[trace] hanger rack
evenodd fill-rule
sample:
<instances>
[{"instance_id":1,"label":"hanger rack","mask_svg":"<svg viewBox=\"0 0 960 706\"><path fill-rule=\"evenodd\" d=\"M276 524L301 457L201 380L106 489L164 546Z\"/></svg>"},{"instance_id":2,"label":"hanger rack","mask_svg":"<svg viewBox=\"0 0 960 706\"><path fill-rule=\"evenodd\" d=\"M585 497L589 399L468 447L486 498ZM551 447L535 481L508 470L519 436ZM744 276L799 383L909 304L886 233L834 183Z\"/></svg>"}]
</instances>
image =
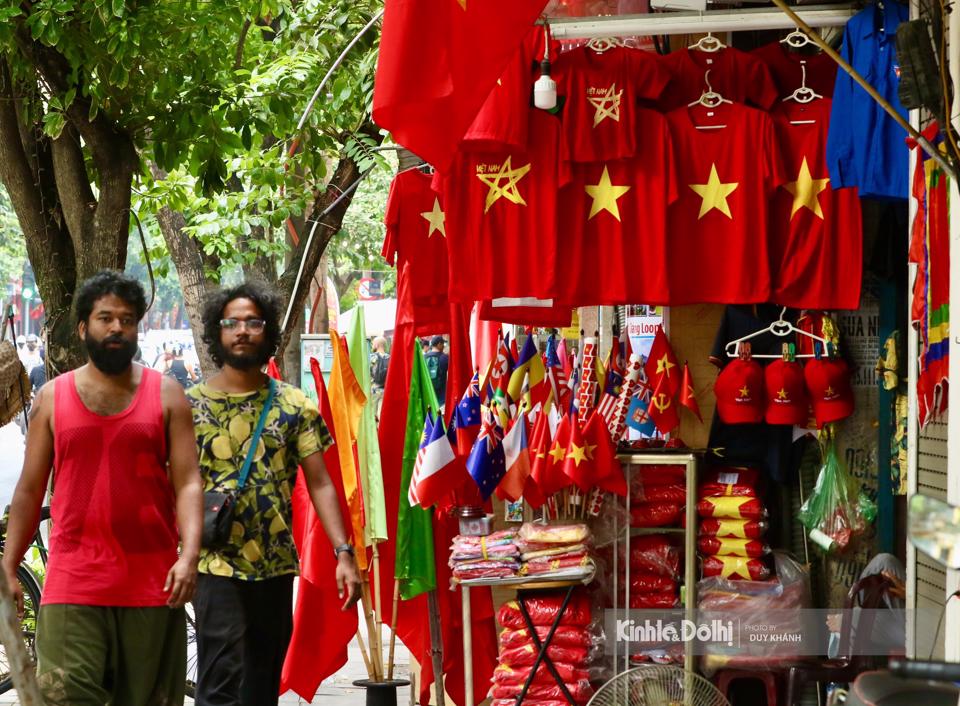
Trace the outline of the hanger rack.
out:
<instances>
[{"instance_id":1,"label":"hanger rack","mask_svg":"<svg viewBox=\"0 0 960 706\"><path fill-rule=\"evenodd\" d=\"M728 358L738 358L741 345L761 335L770 334L781 337L785 337L792 334L799 334L821 343L824 351L828 350L829 343L826 339L798 328L784 318L787 310L784 306L778 319L766 327L747 335L728 342L725 346L725 352ZM782 354L758 354L752 353L751 358L772 359L782 358ZM817 354L796 354L794 358L814 358Z\"/></svg>"},{"instance_id":2,"label":"hanger rack","mask_svg":"<svg viewBox=\"0 0 960 706\"><path fill-rule=\"evenodd\" d=\"M552 18L548 20L554 38L559 40L684 34L713 33L760 30L783 30L794 29L796 25L787 15L777 8L750 8L730 10L710 10L702 12L677 12L614 16L601 16L586 18ZM796 12L807 24L816 27L841 27L856 13L856 6L851 3L834 5L814 5L797 7Z\"/></svg>"}]
</instances>

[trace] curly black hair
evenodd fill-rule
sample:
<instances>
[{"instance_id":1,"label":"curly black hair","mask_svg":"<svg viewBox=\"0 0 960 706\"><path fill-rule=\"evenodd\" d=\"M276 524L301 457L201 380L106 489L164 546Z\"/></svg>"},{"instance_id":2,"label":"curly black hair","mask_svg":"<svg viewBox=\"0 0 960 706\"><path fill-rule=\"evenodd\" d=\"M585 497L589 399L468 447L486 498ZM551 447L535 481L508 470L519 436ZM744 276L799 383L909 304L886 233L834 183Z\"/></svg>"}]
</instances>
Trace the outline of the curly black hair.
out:
<instances>
[{"instance_id":1,"label":"curly black hair","mask_svg":"<svg viewBox=\"0 0 960 706\"><path fill-rule=\"evenodd\" d=\"M75 298L75 309L78 322L87 322L93 310L95 303L104 296L113 295L134 306L138 321L144 316L147 307L144 289L138 281L116 270L106 269L100 271L82 283L78 289Z\"/></svg>"},{"instance_id":2,"label":"curly black hair","mask_svg":"<svg viewBox=\"0 0 960 706\"><path fill-rule=\"evenodd\" d=\"M225 357L220 335L221 329L220 323L226 305L237 299L248 299L255 304L265 322L264 338L266 346L271 353L276 350L280 340L279 298L260 284L253 282L244 282L234 287L213 292L206 300L202 316L203 330L202 339L207 345L212 360L218 367L222 367Z\"/></svg>"}]
</instances>

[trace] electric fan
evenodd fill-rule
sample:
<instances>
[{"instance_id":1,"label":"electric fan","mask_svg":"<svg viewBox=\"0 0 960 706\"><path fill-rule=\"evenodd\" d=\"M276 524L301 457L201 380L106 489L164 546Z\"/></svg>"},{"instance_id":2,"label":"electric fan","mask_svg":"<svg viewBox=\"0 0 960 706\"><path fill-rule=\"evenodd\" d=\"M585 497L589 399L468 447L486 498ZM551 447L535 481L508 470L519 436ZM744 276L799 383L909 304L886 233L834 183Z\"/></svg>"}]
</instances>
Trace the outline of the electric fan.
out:
<instances>
[{"instance_id":1,"label":"electric fan","mask_svg":"<svg viewBox=\"0 0 960 706\"><path fill-rule=\"evenodd\" d=\"M731 706L717 688L707 680L692 672L687 672L680 667L651 665L631 669L617 675L601 687L589 701L588 706Z\"/></svg>"}]
</instances>

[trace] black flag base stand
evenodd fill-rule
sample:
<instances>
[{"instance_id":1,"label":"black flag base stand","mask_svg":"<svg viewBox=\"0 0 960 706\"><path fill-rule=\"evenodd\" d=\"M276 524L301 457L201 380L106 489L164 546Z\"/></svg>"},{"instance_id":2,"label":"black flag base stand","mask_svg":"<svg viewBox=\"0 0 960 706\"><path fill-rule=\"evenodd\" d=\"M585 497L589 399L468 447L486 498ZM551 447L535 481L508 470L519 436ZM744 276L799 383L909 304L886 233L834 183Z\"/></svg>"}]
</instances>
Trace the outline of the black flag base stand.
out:
<instances>
[{"instance_id":1,"label":"black flag base stand","mask_svg":"<svg viewBox=\"0 0 960 706\"><path fill-rule=\"evenodd\" d=\"M410 681L397 679L385 681L376 681L368 679L354 681L353 685L366 689L366 706L397 706L397 689L402 686L406 686L410 685Z\"/></svg>"}]
</instances>

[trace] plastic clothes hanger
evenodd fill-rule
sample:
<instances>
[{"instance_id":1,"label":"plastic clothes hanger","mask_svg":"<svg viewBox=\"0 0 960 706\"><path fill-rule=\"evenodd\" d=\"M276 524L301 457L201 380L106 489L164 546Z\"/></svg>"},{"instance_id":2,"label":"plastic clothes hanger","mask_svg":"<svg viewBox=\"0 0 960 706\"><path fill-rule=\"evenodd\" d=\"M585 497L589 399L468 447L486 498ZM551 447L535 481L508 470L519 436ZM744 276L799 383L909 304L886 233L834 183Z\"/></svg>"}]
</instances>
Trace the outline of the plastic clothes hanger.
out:
<instances>
[{"instance_id":1,"label":"plastic clothes hanger","mask_svg":"<svg viewBox=\"0 0 960 706\"><path fill-rule=\"evenodd\" d=\"M806 85L806 65L801 63L802 79L801 86L796 89L792 94L784 98L783 102L790 101L794 101L801 104L806 104L819 99L824 98ZM810 124L814 124L818 121L811 119L806 120L791 120L790 124L795 125Z\"/></svg>"},{"instance_id":2,"label":"plastic clothes hanger","mask_svg":"<svg viewBox=\"0 0 960 706\"><path fill-rule=\"evenodd\" d=\"M720 40L713 36L712 32L708 32L706 36L702 37L696 42L688 47L689 50L694 50L711 53L717 52L728 47Z\"/></svg>"},{"instance_id":3,"label":"plastic clothes hanger","mask_svg":"<svg viewBox=\"0 0 960 706\"><path fill-rule=\"evenodd\" d=\"M813 43L807 34L799 29L795 29L780 40L780 43L794 49L799 49Z\"/></svg>"},{"instance_id":4,"label":"plastic clothes hanger","mask_svg":"<svg viewBox=\"0 0 960 706\"><path fill-rule=\"evenodd\" d=\"M699 98L695 101L688 104L688 108L699 105L710 109L714 109L723 104L729 104L733 103L714 90L709 80L710 69L707 69L704 76L705 89ZM725 123L724 125L694 125L698 129L721 129L726 127ZM708 117L713 115L708 112Z\"/></svg>"},{"instance_id":5,"label":"plastic clothes hanger","mask_svg":"<svg viewBox=\"0 0 960 706\"><path fill-rule=\"evenodd\" d=\"M751 345L746 341L768 333L781 337L785 337L794 333L802 335L822 344L824 350L829 350L828 341L824 338L798 328L784 318L787 310L784 306L779 318L768 326L743 337L728 342L725 346L725 352L728 357L733 358L738 357L740 348L744 345ZM775 359L781 358L783 354L751 354L755 358ZM795 358L815 358L817 354L797 354Z\"/></svg>"},{"instance_id":6,"label":"plastic clothes hanger","mask_svg":"<svg viewBox=\"0 0 960 706\"><path fill-rule=\"evenodd\" d=\"M601 54L615 48L624 46L623 42L621 39L613 37L606 37L604 38L595 38L588 41L586 46L598 54Z\"/></svg>"}]
</instances>

